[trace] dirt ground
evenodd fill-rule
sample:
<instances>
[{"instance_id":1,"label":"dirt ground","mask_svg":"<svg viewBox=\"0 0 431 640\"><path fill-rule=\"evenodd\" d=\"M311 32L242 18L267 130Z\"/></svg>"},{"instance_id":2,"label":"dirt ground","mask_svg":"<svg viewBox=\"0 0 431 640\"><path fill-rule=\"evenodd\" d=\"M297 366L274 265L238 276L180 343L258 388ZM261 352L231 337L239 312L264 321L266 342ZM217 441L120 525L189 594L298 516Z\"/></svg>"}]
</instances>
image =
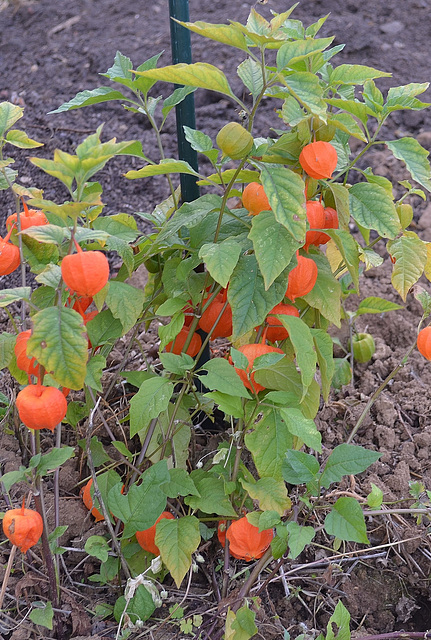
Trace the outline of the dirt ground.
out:
<instances>
[{"instance_id":1,"label":"dirt ground","mask_svg":"<svg viewBox=\"0 0 431 640\"><path fill-rule=\"evenodd\" d=\"M71 152L84 137L104 123L104 138L142 139L144 154L157 161L154 135L145 120L110 103L66 113L46 115L80 91L107 83L98 74L108 70L118 49L137 65L164 49L162 64L170 64L168 0L70 0L66 3L49 0L17 0L0 3L0 98L26 107L20 126L45 145L33 154L50 158L55 148ZM258 613L260 638L283 638L280 623L295 637L302 632L313 638L316 630L323 630L336 602L341 598L352 615L352 628L359 636L403 630L419 632L431 628L431 599L429 593L431 555L426 518L419 526L411 516L388 516L370 521L372 550L341 565L327 563L328 550L313 547L299 558L298 566L287 566L287 591L279 575L259 596L263 605ZM356 3L343 0L302 0L292 16L308 24L330 12L321 34L335 36L335 44L347 43L336 62L366 64L393 74L379 83L380 88L430 80L429 45L431 39L430 0L366 0ZM379 451L383 456L354 484L348 482L343 489L365 497L373 482L384 491L384 500L404 507L412 506L408 483L420 480L431 491L431 365L415 352L375 404L354 442ZM400 360L414 340L421 310L411 294L402 312L361 318L358 328L373 333L378 347L371 363L356 366L354 386L333 394L316 419L327 451L345 440L371 395ZM97 175L104 188L106 213L148 211L167 194L164 180L128 181L120 175L127 169L141 167L139 160L127 158L111 162ZM88 583L83 594L81 584L95 568L87 561L68 586L71 637L115 638L115 629L109 622L94 623L84 607L91 609L107 595ZM72 523L62 544L82 548L86 538L104 528L89 521L78 497L77 484L82 477L78 456L63 467L61 475L63 521ZM196 125L213 138L222 126L236 117L235 105L215 92L196 92ZM231 19L244 22L253 3L241 0L190 0L190 19L221 23ZM395 113L383 134L390 140L412 134L431 151L431 110ZM240 86L234 72L241 59L233 60L231 50L192 35L193 59L217 64L229 76L234 90ZM382 243L383 269L367 271L362 280L360 298L372 295L402 303L390 283L391 263ZM24 159L27 154L13 152L22 185L43 187L46 198L61 200L66 195L61 186ZM395 181L405 179L402 165L380 148L367 155L374 172ZM3 474L22 464L22 453L14 436L2 435L0 459ZM17 572L10 585L9 607L14 598L25 612L27 591L37 593L41 586ZM431 241L431 205L416 198L413 202L415 213L413 227L424 240ZM205 580L191 592L190 611L200 613L211 605L202 595L209 589ZM32 625L27 622L9 634L10 623L1 623L0 638L15 640L33 637ZM267 101L257 119L256 131L266 137L274 104ZM175 120L171 117L162 137L170 156L176 156ZM255 6L265 16L286 10L290 5L280 0L271 0ZM14 209L12 196L0 191L0 228ZM81 560L83 556L69 551L63 557L69 568ZM0 288L19 284L12 276L0 278ZM1 546L1 565L7 564L8 548ZM0 377L0 391L6 392L9 379ZM158 637L185 637L170 630ZM321 561L320 565L308 570L306 563ZM430 89L421 98L431 102ZM420 283L431 292L430 284L425 280ZM201 447L209 445L202 435ZM137 354L132 350L130 366ZM358 298L350 300L354 308Z\"/></svg>"}]
</instances>

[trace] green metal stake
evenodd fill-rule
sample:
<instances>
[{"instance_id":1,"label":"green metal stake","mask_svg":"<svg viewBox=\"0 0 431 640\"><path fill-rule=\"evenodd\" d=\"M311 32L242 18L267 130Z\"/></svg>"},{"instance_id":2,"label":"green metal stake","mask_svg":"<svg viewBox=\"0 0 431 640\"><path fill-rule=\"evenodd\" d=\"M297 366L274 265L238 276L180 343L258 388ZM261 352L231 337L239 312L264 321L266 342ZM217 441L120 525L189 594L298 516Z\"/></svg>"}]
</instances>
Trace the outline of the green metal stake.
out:
<instances>
[{"instance_id":1,"label":"green metal stake","mask_svg":"<svg viewBox=\"0 0 431 640\"><path fill-rule=\"evenodd\" d=\"M174 64L183 63L191 64L192 58L190 32L172 18L185 22L189 21L189 0L169 0L172 59ZM185 125L193 129L196 129L195 118L194 94L190 93L176 108L176 117L178 148L179 159L186 161L198 172L198 163L197 154L186 140L183 127ZM200 191L194 176L181 173L180 177L182 200L186 202L190 202L200 197ZM209 342L207 342L197 364L197 369L210 360ZM206 392L208 390L197 377L195 383L198 390ZM213 428L212 423L208 420L202 422L203 428ZM207 334L201 330L197 330L204 341Z\"/></svg>"},{"instance_id":2,"label":"green metal stake","mask_svg":"<svg viewBox=\"0 0 431 640\"><path fill-rule=\"evenodd\" d=\"M188 0L169 0L171 38L172 58L174 64L183 63L192 63L192 58L190 32L185 28L177 23L173 18L185 22L189 21L189 11ZM198 163L197 154L186 140L183 127L185 125L191 128L195 128L195 117L194 94L190 93L176 108L177 135L179 160L187 161L197 172L198 168ZM196 183L196 179L193 175L181 174L180 178L181 184L182 200L188 202L192 201L198 198L200 194L199 187Z\"/></svg>"}]
</instances>

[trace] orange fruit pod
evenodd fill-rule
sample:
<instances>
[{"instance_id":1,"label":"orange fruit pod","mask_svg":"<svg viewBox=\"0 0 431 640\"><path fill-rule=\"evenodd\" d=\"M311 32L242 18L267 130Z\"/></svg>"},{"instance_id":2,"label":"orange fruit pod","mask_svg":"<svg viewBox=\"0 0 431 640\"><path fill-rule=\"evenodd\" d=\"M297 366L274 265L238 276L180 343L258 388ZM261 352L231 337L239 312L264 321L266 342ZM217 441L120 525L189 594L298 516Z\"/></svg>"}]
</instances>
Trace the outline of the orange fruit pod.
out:
<instances>
[{"instance_id":1,"label":"orange fruit pod","mask_svg":"<svg viewBox=\"0 0 431 640\"><path fill-rule=\"evenodd\" d=\"M254 216L258 214L262 211L269 211L271 208L263 187L260 183L253 182L246 185L243 191L242 198L243 205L249 212L249 214Z\"/></svg>"},{"instance_id":2,"label":"orange fruit pod","mask_svg":"<svg viewBox=\"0 0 431 640\"><path fill-rule=\"evenodd\" d=\"M35 358L27 355L27 342L31 335L31 330L21 331L17 336L14 350L18 368L26 372L27 374L37 376L39 375L40 367Z\"/></svg>"},{"instance_id":3,"label":"orange fruit pod","mask_svg":"<svg viewBox=\"0 0 431 640\"><path fill-rule=\"evenodd\" d=\"M288 278L288 285L285 296L293 302L296 298L306 296L313 288L317 279L318 271L316 263L310 258L305 257L298 254L297 259L298 264L290 272Z\"/></svg>"},{"instance_id":4,"label":"orange fruit pod","mask_svg":"<svg viewBox=\"0 0 431 640\"><path fill-rule=\"evenodd\" d=\"M31 429L38 430L46 428L53 431L56 425L62 422L67 412L67 402L65 397L61 391L54 387L38 384L34 385L29 385L20 391L16 399L16 405L20 418L24 425Z\"/></svg>"},{"instance_id":5,"label":"orange fruit pod","mask_svg":"<svg viewBox=\"0 0 431 640\"><path fill-rule=\"evenodd\" d=\"M431 326L427 326L419 332L417 339L417 347L422 356L426 358L427 360L431 360Z\"/></svg>"},{"instance_id":6,"label":"orange fruit pod","mask_svg":"<svg viewBox=\"0 0 431 640\"><path fill-rule=\"evenodd\" d=\"M90 512L94 517L96 522L104 520L104 516L102 514L97 508L93 506L93 500L91 494L91 487L93 483L93 479L91 477L86 484L82 487L79 494L82 499L84 504ZM122 495L124 493L125 487L123 484L121 491Z\"/></svg>"},{"instance_id":7,"label":"orange fruit pod","mask_svg":"<svg viewBox=\"0 0 431 640\"><path fill-rule=\"evenodd\" d=\"M317 179L330 179L337 165L338 159L337 153L333 145L328 142L320 140L306 145L302 150L299 157L299 161L302 168L310 177Z\"/></svg>"},{"instance_id":8,"label":"orange fruit pod","mask_svg":"<svg viewBox=\"0 0 431 640\"><path fill-rule=\"evenodd\" d=\"M156 556L160 555L160 552L158 548L155 543L156 527L159 522L163 519L174 519L173 514L165 510L157 519L154 525L147 529L143 531L137 531L135 535L138 543L144 550L152 553Z\"/></svg>"},{"instance_id":9,"label":"orange fruit pod","mask_svg":"<svg viewBox=\"0 0 431 640\"><path fill-rule=\"evenodd\" d=\"M78 296L72 305L72 309L83 315L88 308L91 304L94 299L90 296ZM72 303L72 298L70 295L68 299L68 304Z\"/></svg>"},{"instance_id":10,"label":"orange fruit pod","mask_svg":"<svg viewBox=\"0 0 431 640\"><path fill-rule=\"evenodd\" d=\"M278 318L273 317L273 315L287 315L299 317L299 310L295 307L288 304L280 303L274 307L264 322L268 325L264 331L265 338L271 342L283 340L287 338L289 334L287 330Z\"/></svg>"},{"instance_id":11,"label":"orange fruit pod","mask_svg":"<svg viewBox=\"0 0 431 640\"><path fill-rule=\"evenodd\" d=\"M326 207L324 210L325 214L325 218L324 229L338 229L339 225L338 214L336 210L330 207ZM319 244L325 244L330 241L330 236L324 232L320 234Z\"/></svg>"},{"instance_id":12,"label":"orange fruit pod","mask_svg":"<svg viewBox=\"0 0 431 640\"><path fill-rule=\"evenodd\" d=\"M323 205L318 201L310 200L306 202L306 214L311 230L307 231L306 234L304 249L307 250L310 245L318 246L320 243L320 239L323 234L315 229L322 229L325 225L325 211Z\"/></svg>"},{"instance_id":13,"label":"orange fruit pod","mask_svg":"<svg viewBox=\"0 0 431 640\"><path fill-rule=\"evenodd\" d=\"M45 215L41 210L33 209L28 209L27 205L23 200L23 207L24 211L20 213L20 218L21 230L25 230L32 226L40 226L48 224L48 220ZM7 230L11 230L15 226L17 229L18 227L17 219L19 214L15 213L7 218L6 223Z\"/></svg>"},{"instance_id":14,"label":"orange fruit pod","mask_svg":"<svg viewBox=\"0 0 431 640\"><path fill-rule=\"evenodd\" d=\"M259 532L259 528L250 524L245 516L232 522L226 531L226 521L220 521L218 528L218 539L224 548L226 537L229 542L229 552L235 558L249 562L261 558L270 545L274 535L273 529L269 529Z\"/></svg>"},{"instance_id":15,"label":"orange fruit pod","mask_svg":"<svg viewBox=\"0 0 431 640\"><path fill-rule=\"evenodd\" d=\"M241 346L238 350L246 356L249 364L246 371L235 367L237 373L241 379L245 387L256 393L266 388L254 381L254 371L249 377L248 373L252 370L255 359L260 356L272 352L283 354L285 353L279 348L260 343L254 343L252 344L248 344ZM229 361L232 365L232 359L229 355Z\"/></svg>"},{"instance_id":16,"label":"orange fruit pod","mask_svg":"<svg viewBox=\"0 0 431 640\"><path fill-rule=\"evenodd\" d=\"M63 258L61 265L61 269L62 277L67 287L74 293L80 296L92 297L102 289L106 284L109 278L109 264L105 254L99 251L89 251L83 252L76 242L77 253L68 255Z\"/></svg>"},{"instance_id":17,"label":"orange fruit pod","mask_svg":"<svg viewBox=\"0 0 431 640\"><path fill-rule=\"evenodd\" d=\"M232 325L232 309L228 303L219 320L215 326L214 325L226 302L227 294L227 289L221 291L204 311L199 321L198 326L204 331L209 334L211 339L219 337L227 337L232 335L233 328ZM203 302L205 303L208 298Z\"/></svg>"},{"instance_id":18,"label":"orange fruit pod","mask_svg":"<svg viewBox=\"0 0 431 640\"><path fill-rule=\"evenodd\" d=\"M170 342L166 345L166 351L179 355L182 353L184 346L189 334L189 330L187 327L183 327L174 340ZM202 345L202 340L199 334L194 333L192 337L189 345L187 348L186 353L192 357L196 356L199 352Z\"/></svg>"},{"instance_id":19,"label":"orange fruit pod","mask_svg":"<svg viewBox=\"0 0 431 640\"><path fill-rule=\"evenodd\" d=\"M38 512L24 507L25 498L23 500L22 507L17 509L11 509L6 512L3 519L2 525L5 536L24 553L30 548L37 544L43 532L43 522L42 518Z\"/></svg>"},{"instance_id":20,"label":"orange fruit pod","mask_svg":"<svg viewBox=\"0 0 431 640\"><path fill-rule=\"evenodd\" d=\"M12 231L12 227L8 232L5 238L0 238L0 275L8 275L18 268L20 264L20 255L19 248L11 243L9 241Z\"/></svg>"}]
</instances>

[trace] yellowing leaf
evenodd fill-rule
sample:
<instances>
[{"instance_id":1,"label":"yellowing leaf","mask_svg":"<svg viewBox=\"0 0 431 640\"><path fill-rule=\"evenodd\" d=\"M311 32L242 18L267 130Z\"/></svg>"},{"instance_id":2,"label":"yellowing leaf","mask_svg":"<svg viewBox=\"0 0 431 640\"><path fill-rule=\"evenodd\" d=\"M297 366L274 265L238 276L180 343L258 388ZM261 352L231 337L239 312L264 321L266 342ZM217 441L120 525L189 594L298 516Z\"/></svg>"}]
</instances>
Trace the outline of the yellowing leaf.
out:
<instances>
[{"instance_id":1,"label":"yellowing leaf","mask_svg":"<svg viewBox=\"0 0 431 640\"><path fill-rule=\"evenodd\" d=\"M191 565L191 554L196 550L199 545L201 538L199 530L199 520L193 516L186 516L174 520L164 519L159 522L156 529L155 542L160 551L161 558L173 577L178 588Z\"/></svg>"}]
</instances>

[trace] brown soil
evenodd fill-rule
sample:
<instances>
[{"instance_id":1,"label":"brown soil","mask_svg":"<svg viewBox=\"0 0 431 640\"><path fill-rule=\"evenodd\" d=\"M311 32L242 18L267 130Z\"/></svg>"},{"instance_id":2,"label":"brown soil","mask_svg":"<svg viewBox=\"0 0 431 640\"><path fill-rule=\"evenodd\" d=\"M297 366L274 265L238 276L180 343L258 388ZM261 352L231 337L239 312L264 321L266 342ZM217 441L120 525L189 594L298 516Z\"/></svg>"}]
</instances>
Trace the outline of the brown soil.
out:
<instances>
[{"instance_id":1,"label":"brown soil","mask_svg":"<svg viewBox=\"0 0 431 640\"><path fill-rule=\"evenodd\" d=\"M144 120L122 109L119 104L106 104L56 115L46 114L82 90L106 84L98 74L109 69L117 50L130 57L136 66L163 49L162 64L170 64L168 1L136 2L132 0L70 0L66 3L47 0L17 0L1 4L0 63L0 98L26 107L20 126L45 145L33 155L50 158L55 148L71 152L84 137L104 123L104 138L142 139L145 154L157 161L154 135ZM299 558L300 566L285 564L288 595L279 576L259 594L262 605L257 616L261 638L283 638L282 624L294 638L301 632L311 637L324 628L340 597L352 615L352 629L362 628L358 635L398 631L426 631L431 625L429 586L431 556L426 518L419 526L411 515L375 519L368 524L372 551L339 563L328 550L313 547ZM355 481L349 480L340 489L365 497L373 482L383 490L385 501L410 507L409 482L420 481L431 490L431 365L415 352L377 401L354 442L381 452L381 459ZM335 44L347 43L337 61L371 65L394 74L379 84L380 88L429 80L428 54L431 31L428 0L342 2L338 0L303 0L293 15L307 24L331 11L321 35L336 34ZM333 394L316 419L322 433L326 452L346 439L372 393L399 362L413 341L421 312L419 304L409 295L403 311L379 316L362 316L357 328L371 332L378 347L370 363L356 366L354 386ZM136 159L115 160L97 175L104 188L106 213L148 211L167 194L164 180L127 181L121 175L125 170L142 166ZM70 612L66 626L68 637L115 638L115 624L95 621L85 609L116 597L86 581L89 574L98 570L97 563L88 558L66 586L64 605ZM88 536L105 531L102 524L94 525L78 497L78 484L84 475L78 455L61 469L60 521L70 525L61 543L82 550ZM28 609L29 602L46 593L39 563L33 558L32 572L21 573L19 561L10 580L5 604L17 625ZM215 92L196 92L196 126L212 136L227 122L236 118L235 106ZM190 0L190 19L222 23L230 19L244 21L253 3L236 0ZM389 139L414 134L425 147L431 150L431 110L419 112L410 111L395 113L384 134ZM234 90L239 87L234 71L241 58L233 60L231 50L192 36L194 59L218 64L229 76ZM383 245L384 267L364 273L360 296L376 295L401 303L390 282L391 264ZM22 185L44 187L46 197L62 201L66 195L60 186L24 159L26 154L13 152ZM402 166L381 149L367 156L375 172L396 181L405 178ZM7 472L26 462L15 437L4 433L1 438L2 473ZM414 226L424 240L431 241L431 206L416 198ZM12 633L13 620L5 620L0 631L4 639L41 638L40 632L28 620ZM203 575L191 591L189 612L204 613L212 604L200 595L212 589ZM268 135L274 104L265 104L255 125L261 136ZM169 154L175 157L175 120L171 117L163 137ZM1 191L0 227L15 208L11 196ZM280 0L271 0L256 7L264 16L287 9ZM63 557L69 571L85 557L83 553L67 551ZM171 628L153 637L180 638L183 634ZM0 288L19 284L14 276L0 278ZM0 376L0 390L8 394L10 380ZM209 446L206 436L198 436L197 449ZM10 550L4 545L0 554L4 568ZM12 501L19 500L20 486L11 491ZM121 353L121 344L110 356L113 363ZM136 362L139 354L131 351L129 368ZM146 344L150 355L154 340L151 336ZM307 568L306 563L320 561L316 568ZM48 508L52 485L47 482ZM181 598L171 589L172 602ZM430 90L422 98L431 99ZM420 281L429 291L428 281ZM346 333L339 337L346 344ZM13 610L17 602L20 614ZM353 309L358 299L351 299Z\"/></svg>"}]
</instances>

